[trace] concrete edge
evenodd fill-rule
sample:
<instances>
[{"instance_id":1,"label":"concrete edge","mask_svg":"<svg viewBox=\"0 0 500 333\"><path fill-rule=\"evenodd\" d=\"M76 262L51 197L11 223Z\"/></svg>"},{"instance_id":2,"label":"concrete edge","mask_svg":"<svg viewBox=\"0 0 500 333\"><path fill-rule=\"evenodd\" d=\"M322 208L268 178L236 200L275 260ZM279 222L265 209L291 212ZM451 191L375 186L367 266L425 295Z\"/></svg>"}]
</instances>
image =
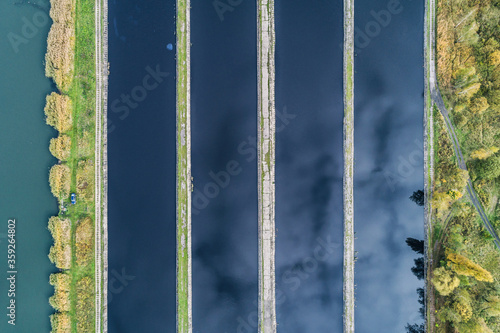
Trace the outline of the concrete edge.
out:
<instances>
[{"instance_id":1,"label":"concrete edge","mask_svg":"<svg viewBox=\"0 0 500 333\"><path fill-rule=\"evenodd\" d=\"M190 92L190 18L190 0L177 0L176 7L176 51L176 102L177 132L176 136L177 162L176 189L176 209L177 233L176 237L177 247L177 283L176 304L177 308L176 321L176 329L178 333L192 333L192 265L191 242L191 194L192 190L191 169L191 155Z\"/></svg>"},{"instance_id":2,"label":"concrete edge","mask_svg":"<svg viewBox=\"0 0 500 333\"><path fill-rule=\"evenodd\" d=\"M424 290L425 310L424 319L426 332L432 331L434 324L432 318L434 317L428 313L429 307L429 296L432 292L428 289L433 287L429 282L430 275L429 271L433 261L432 257L433 253L429 249L432 233L432 205L431 203L434 178L434 132L433 106L430 91L431 87L429 70L432 65L434 36L433 31L433 0L425 0L424 47L424 115L423 119L424 123L424 130L423 134L424 138L424 236Z\"/></svg>"},{"instance_id":3,"label":"concrete edge","mask_svg":"<svg viewBox=\"0 0 500 333\"><path fill-rule=\"evenodd\" d=\"M258 223L259 239L259 296L258 307L259 318L258 333L276 333L275 269L275 131L275 36L274 13L274 0L258 0L257 5L257 32L258 100L258 208L259 219Z\"/></svg>"},{"instance_id":4,"label":"concrete edge","mask_svg":"<svg viewBox=\"0 0 500 333\"><path fill-rule=\"evenodd\" d=\"M343 61L344 75L343 79L344 91L344 122L343 126L344 136L344 165L343 188L344 237L344 254L343 277L343 296L344 300L343 319L343 329L344 333L354 333L354 327L355 303L354 270L354 225L353 192L354 156L354 0L344 0L344 50Z\"/></svg>"},{"instance_id":5,"label":"concrete edge","mask_svg":"<svg viewBox=\"0 0 500 333\"><path fill-rule=\"evenodd\" d=\"M102 245L101 249L102 253L102 293L101 328L104 333L108 333L108 273L108 158L107 141L108 129L107 117L109 76L108 43L108 0L100 0L102 3L101 17L102 23L102 47L101 68L103 81L102 92L102 142L102 180L101 184L102 188L101 192L102 198L101 207L102 205L102 222L101 226L102 238Z\"/></svg>"}]
</instances>

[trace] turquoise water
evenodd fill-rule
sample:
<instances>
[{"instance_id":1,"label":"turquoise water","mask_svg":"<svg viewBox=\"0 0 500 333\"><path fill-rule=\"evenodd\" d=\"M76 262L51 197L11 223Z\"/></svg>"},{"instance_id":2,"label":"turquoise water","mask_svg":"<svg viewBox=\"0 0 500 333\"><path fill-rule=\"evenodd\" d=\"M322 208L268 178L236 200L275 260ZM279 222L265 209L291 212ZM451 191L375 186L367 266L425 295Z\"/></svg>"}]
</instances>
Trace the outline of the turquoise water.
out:
<instances>
[{"instance_id":1,"label":"turquoise water","mask_svg":"<svg viewBox=\"0 0 500 333\"><path fill-rule=\"evenodd\" d=\"M51 81L45 77L43 61L50 22L45 11L38 7L31 5L15 6L14 0L0 1L0 190L0 332L50 332L49 315L53 312L47 301L54 289L47 283L50 273L56 270L47 257L52 240L47 227L48 218L57 212L57 202L51 194L48 184L49 167L57 162L48 151L49 140L56 135L55 131L45 124L43 110L46 94L52 90ZM16 317L15 326L8 324L7 308L9 304L7 276L7 239L8 219L16 218ZM41 7L48 7L48 1L37 1Z\"/></svg>"}]
</instances>

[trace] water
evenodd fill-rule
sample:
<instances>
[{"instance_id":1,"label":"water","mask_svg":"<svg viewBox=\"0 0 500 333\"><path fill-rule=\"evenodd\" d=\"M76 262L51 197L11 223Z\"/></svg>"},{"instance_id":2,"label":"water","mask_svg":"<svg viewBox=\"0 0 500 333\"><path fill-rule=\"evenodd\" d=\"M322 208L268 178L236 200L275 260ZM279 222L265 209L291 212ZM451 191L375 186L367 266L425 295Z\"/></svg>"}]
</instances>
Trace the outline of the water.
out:
<instances>
[{"instance_id":1,"label":"water","mask_svg":"<svg viewBox=\"0 0 500 333\"><path fill-rule=\"evenodd\" d=\"M110 34L109 39L110 82L109 91L109 182L109 329L110 333L145 332L175 332L176 322L176 287L175 188L175 130L175 52L169 51L166 46L170 43L175 44L175 1L147 1L132 0L124 1L114 0L109 3ZM139 86L152 87L144 98L138 94ZM131 95L130 103L121 100L122 94ZM160 74L150 75L158 69Z\"/></svg>"},{"instance_id":2,"label":"water","mask_svg":"<svg viewBox=\"0 0 500 333\"><path fill-rule=\"evenodd\" d=\"M343 220L342 205L343 145L342 138L343 105L342 74L343 6L341 1L299 1L277 0L276 5L276 71L277 124L276 165L276 225L277 229L276 252L277 312L278 331L290 333L309 332L342 332L342 236Z\"/></svg>"},{"instance_id":3,"label":"water","mask_svg":"<svg viewBox=\"0 0 500 333\"><path fill-rule=\"evenodd\" d=\"M193 199L193 333L257 332L258 264L257 165L256 160L257 104L256 7L254 2L246 1L219 16L211 1L197 1L192 3L191 21L192 25L192 135L193 173L195 189Z\"/></svg>"},{"instance_id":4,"label":"water","mask_svg":"<svg viewBox=\"0 0 500 333\"><path fill-rule=\"evenodd\" d=\"M43 64L46 48L46 41L51 22L48 17L47 12L29 5L15 6L12 1L2 1L0 5L0 73L0 100L2 107L0 111L0 220L0 332L50 332L49 316L53 311L48 302L48 298L53 294L53 288L48 284L50 274L56 270L47 257L53 239L47 229L49 217L58 213L56 200L51 194L48 183L49 168L57 162L51 155L48 149L50 138L57 136L57 132L45 124L44 108L46 95L52 91L51 81L45 77ZM16 219L16 266L17 273L15 297L16 303L16 326L7 324L7 306L9 305L7 275L7 223L12 218ZM48 8L48 1L38 1L39 4Z\"/></svg>"},{"instance_id":5,"label":"water","mask_svg":"<svg viewBox=\"0 0 500 333\"><path fill-rule=\"evenodd\" d=\"M424 285L410 271L416 256L404 242L407 237L423 239L423 210L408 199L412 192L423 188L423 23L424 7L421 1L402 0L396 11L388 17L372 14L388 9L389 4L395 2L387 0L358 0L356 4L356 27L366 33L366 38L358 33L355 67L355 226L357 237L355 244L359 259L356 264L356 329L362 332L402 332L407 323L412 324L421 321L419 317L416 289ZM383 24L378 25L375 15Z\"/></svg>"}]
</instances>

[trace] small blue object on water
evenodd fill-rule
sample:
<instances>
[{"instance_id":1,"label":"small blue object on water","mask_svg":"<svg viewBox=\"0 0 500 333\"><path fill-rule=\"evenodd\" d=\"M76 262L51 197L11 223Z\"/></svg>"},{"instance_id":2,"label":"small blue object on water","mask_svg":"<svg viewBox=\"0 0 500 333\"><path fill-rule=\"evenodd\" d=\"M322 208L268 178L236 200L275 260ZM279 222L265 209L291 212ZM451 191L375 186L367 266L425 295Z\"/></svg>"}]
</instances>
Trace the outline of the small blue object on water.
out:
<instances>
[{"instance_id":1,"label":"small blue object on water","mask_svg":"<svg viewBox=\"0 0 500 333\"><path fill-rule=\"evenodd\" d=\"M168 43L170 44L166 44L168 45L166 46L168 50L173 50L173 44L172 43Z\"/></svg>"}]
</instances>

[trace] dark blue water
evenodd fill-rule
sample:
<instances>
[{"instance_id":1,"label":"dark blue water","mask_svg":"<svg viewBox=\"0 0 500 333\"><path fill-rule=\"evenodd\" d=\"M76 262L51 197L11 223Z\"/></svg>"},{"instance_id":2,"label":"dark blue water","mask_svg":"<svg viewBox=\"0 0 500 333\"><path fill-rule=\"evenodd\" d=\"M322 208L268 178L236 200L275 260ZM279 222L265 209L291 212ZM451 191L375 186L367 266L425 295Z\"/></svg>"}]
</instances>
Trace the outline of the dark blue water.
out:
<instances>
[{"instance_id":1,"label":"dark blue water","mask_svg":"<svg viewBox=\"0 0 500 333\"><path fill-rule=\"evenodd\" d=\"M175 0L165 1L114 0L109 3L110 34L109 39L110 82L109 93L109 187L109 331L113 333L140 332L175 332L176 289L175 186L175 130L175 52L167 49L167 43L175 43Z\"/></svg>"},{"instance_id":2,"label":"dark blue water","mask_svg":"<svg viewBox=\"0 0 500 333\"><path fill-rule=\"evenodd\" d=\"M343 8L342 1L301 1L277 0L276 5L276 71L277 124L276 165L276 225L277 229L276 254L277 310L278 330L287 333L320 332L342 332L342 186L343 164L342 135L343 107L342 73Z\"/></svg>"},{"instance_id":3,"label":"dark blue water","mask_svg":"<svg viewBox=\"0 0 500 333\"><path fill-rule=\"evenodd\" d=\"M356 4L357 54L355 61L355 190L355 228L358 236L355 244L359 259L356 265L356 328L361 332L402 332L406 323L420 322L416 289L424 285L410 271L416 256L404 242L407 237L423 239L423 210L408 199L412 192L423 188L423 28L424 6L422 1L401 0L400 5L393 8L394 15L373 14L388 9L389 4L398 2L386 0L358 0Z\"/></svg>"},{"instance_id":4,"label":"dark blue water","mask_svg":"<svg viewBox=\"0 0 500 333\"><path fill-rule=\"evenodd\" d=\"M251 1L245 1L228 11L218 14L211 1L197 1L192 3L192 58L192 159L195 190L193 194L193 333L221 333L252 332L256 331L258 288L258 256L257 174L256 151L257 113L256 3Z\"/></svg>"}]
</instances>

